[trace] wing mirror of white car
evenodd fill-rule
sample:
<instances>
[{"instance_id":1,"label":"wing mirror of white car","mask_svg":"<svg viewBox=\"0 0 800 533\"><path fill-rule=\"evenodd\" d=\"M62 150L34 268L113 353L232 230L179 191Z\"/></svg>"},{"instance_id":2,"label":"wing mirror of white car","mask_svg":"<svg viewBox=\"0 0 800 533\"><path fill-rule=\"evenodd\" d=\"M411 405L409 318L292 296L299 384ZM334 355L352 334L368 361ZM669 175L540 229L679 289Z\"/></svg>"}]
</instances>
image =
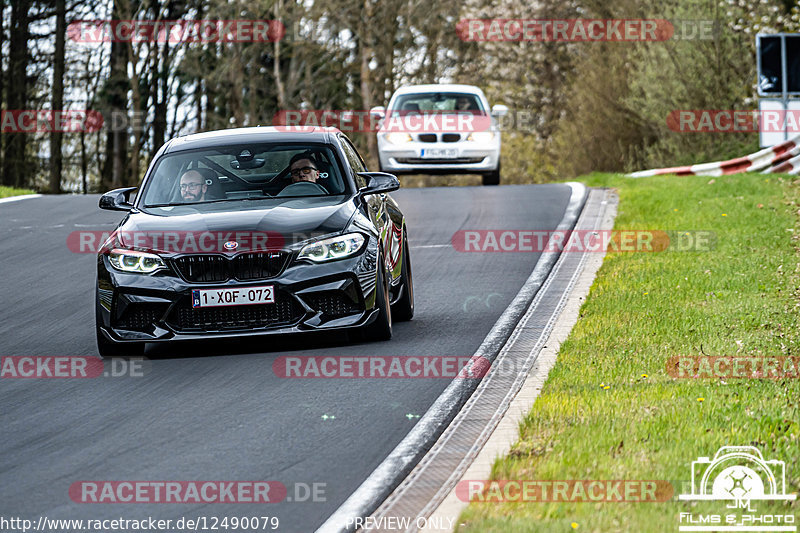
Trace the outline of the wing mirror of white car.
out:
<instances>
[{"instance_id":1,"label":"wing mirror of white car","mask_svg":"<svg viewBox=\"0 0 800 533\"><path fill-rule=\"evenodd\" d=\"M370 115L377 117L380 120L384 118L385 116L385 107L383 106L377 106L370 109Z\"/></svg>"},{"instance_id":2,"label":"wing mirror of white car","mask_svg":"<svg viewBox=\"0 0 800 533\"><path fill-rule=\"evenodd\" d=\"M492 107L491 112L492 116L497 117L502 117L507 114L509 110L507 106L501 104L497 104Z\"/></svg>"}]
</instances>

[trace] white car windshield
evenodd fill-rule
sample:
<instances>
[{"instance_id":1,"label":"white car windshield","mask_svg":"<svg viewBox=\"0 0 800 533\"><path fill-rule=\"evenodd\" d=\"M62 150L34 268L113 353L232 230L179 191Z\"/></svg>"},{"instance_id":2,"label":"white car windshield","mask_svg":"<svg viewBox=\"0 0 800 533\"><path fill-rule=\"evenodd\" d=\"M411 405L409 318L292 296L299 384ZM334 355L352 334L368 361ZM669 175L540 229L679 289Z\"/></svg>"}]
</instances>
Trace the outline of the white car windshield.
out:
<instances>
[{"instance_id":1,"label":"white car windshield","mask_svg":"<svg viewBox=\"0 0 800 533\"><path fill-rule=\"evenodd\" d=\"M435 93L428 92L424 93L418 93L404 94L397 96L396 100L391 107L392 112L406 113L407 112L456 112L460 111L485 112L480 99L476 94L472 93L444 92L437 92Z\"/></svg>"}]
</instances>

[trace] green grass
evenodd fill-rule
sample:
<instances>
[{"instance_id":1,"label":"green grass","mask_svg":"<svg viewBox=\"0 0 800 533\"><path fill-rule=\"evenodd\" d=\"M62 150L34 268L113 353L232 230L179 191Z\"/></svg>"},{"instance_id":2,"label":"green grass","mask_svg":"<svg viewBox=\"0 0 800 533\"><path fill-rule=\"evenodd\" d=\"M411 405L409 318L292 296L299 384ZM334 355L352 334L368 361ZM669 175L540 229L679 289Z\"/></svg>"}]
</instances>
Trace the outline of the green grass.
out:
<instances>
[{"instance_id":1,"label":"green grass","mask_svg":"<svg viewBox=\"0 0 800 533\"><path fill-rule=\"evenodd\" d=\"M703 252L608 253L573 329L532 410L520 426L520 437L508 455L494 462L492 478L545 480L588 479L670 480L676 489L672 500L660 503L473 503L460 515L458 531L502 532L615 531L678 531L678 513L703 509L725 514L724 504L701 506L676 499L690 477L691 462L699 456L712 456L721 445L755 445L768 459L785 460L787 491L797 492L800 485L800 380L765 380L675 379L666 374L666 361L672 356L721 355L798 355L798 307L800 303L800 256L796 247L800 232L800 182L788 177L740 175L711 179L707 177L662 177L631 179L618 175L594 174L581 179L590 186L616 188L621 196L615 229L709 230L716 233L715 249ZM757 503L758 512L771 511L799 515L800 503Z\"/></svg>"},{"instance_id":2,"label":"green grass","mask_svg":"<svg viewBox=\"0 0 800 533\"><path fill-rule=\"evenodd\" d=\"M34 194L34 191L26 189L21 189L3 186L0 186L0 198L2 198L20 195Z\"/></svg>"}]
</instances>

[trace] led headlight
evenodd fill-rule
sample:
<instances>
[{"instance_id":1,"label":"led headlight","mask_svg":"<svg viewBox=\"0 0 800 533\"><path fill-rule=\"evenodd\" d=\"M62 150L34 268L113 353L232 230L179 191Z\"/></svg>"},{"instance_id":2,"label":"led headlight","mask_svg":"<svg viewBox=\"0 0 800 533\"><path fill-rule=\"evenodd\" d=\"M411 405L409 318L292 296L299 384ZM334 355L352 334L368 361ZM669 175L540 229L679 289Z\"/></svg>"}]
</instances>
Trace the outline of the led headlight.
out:
<instances>
[{"instance_id":1,"label":"led headlight","mask_svg":"<svg viewBox=\"0 0 800 533\"><path fill-rule=\"evenodd\" d=\"M394 144L402 144L412 142L413 139L409 133L401 132L393 132L385 134L385 138L389 143Z\"/></svg>"},{"instance_id":2,"label":"led headlight","mask_svg":"<svg viewBox=\"0 0 800 533\"><path fill-rule=\"evenodd\" d=\"M162 258L157 255L149 253L131 250L117 249L113 249L108 253L109 260L112 266L116 269L124 272L135 273L144 273L148 274L167 267Z\"/></svg>"},{"instance_id":3,"label":"led headlight","mask_svg":"<svg viewBox=\"0 0 800 533\"><path fill-rule=\"evenodd\" d=\"M481 143L487 143L491 141L494 137L494 132L488 131L482 131L478 132L471 132L467 138L467 141L471 141Z\"/></svg>"},{"instance_id":4,"label":"led headlight","mask_svg":"<svg viewBox=\"0 0 800 533\"><path fill-rule=\"evenodd\" d=\"M310 243L302 248L297 259L308 259L315 262L323 262L343 258L354 254L360 250L365 241L365 237L358 233L350 233L344 235L328 238Z\"/></svg>"}]
</instances>

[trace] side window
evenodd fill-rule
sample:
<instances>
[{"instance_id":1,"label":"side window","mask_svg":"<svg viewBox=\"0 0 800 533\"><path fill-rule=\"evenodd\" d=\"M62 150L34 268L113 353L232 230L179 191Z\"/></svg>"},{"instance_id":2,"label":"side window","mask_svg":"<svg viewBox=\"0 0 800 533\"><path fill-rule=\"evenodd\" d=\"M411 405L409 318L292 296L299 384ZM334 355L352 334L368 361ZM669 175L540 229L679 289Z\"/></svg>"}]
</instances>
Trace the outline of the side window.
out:
<instances>
[{"instance_id":1,"label":"side window","mask_svg":"<svg viewBox=\"0 0 800 533\"><path fill-rule=\"evenodd\" d=\"M366 186L366 180L357 174L360 172L366 172L366 167L355 149L347 138L343 136L339 136L343 150L348 161L348 163L356 174L355 177L356 184L359 189Z\"/></svg>"},{"instance_id":2,"label":"side window","mask_svg":"<svg viewBox=\"0 0 800 533\"><path fill-rule=\"evenodd\" d=\"M347 138L342 136L340 138L348 161L355 172L365 172L366 168L361 158L358 154L356 150Z\"/></svg>"}]
</instances>

